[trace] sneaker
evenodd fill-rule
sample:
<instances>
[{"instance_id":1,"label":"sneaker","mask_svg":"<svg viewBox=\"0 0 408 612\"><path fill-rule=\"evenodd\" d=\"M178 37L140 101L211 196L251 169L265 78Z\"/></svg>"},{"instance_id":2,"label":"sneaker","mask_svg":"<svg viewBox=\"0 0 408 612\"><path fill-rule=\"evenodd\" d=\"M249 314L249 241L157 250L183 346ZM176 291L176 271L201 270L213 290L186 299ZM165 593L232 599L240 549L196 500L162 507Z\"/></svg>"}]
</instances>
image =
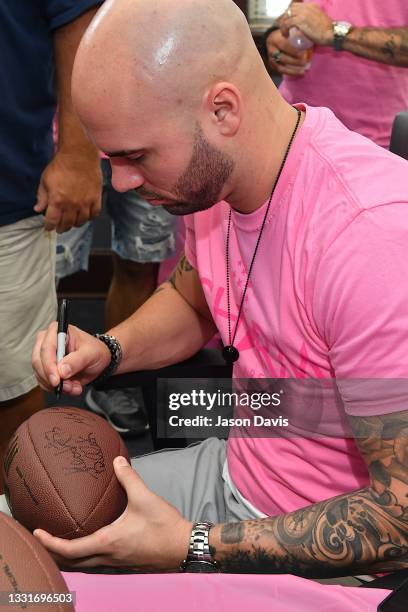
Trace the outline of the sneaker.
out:
<instances>
[{"instance_id":1,"label":"sneaker","mask_svg":"<svg viewBox=\"0 0 408 612\"><path fill-rule=\"evenodd\" d=\"M149 427L144 408L141 390L136 388L132 389L115 389L104 391L98 391L93 388L89 388L85 396L85 401L89 409L93 412L107 419L118 433L125 436L139 436L145 434Z\"/></svg>"}]
</instances>

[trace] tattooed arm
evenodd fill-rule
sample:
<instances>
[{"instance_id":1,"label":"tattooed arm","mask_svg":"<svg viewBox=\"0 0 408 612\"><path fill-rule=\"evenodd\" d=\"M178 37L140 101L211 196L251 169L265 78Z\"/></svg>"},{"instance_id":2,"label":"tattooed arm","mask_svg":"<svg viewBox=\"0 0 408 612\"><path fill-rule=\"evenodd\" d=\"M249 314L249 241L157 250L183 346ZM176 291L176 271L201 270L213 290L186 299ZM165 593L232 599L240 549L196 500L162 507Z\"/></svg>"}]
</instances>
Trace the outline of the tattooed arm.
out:
<instances>
[{"instance_id":1,"label":"tattooed arm","mask_svg":"<svg viewBox=\"0 0 408 612\"><path fill-rule=\"evenodd\" d=\"M365 58L387 64L408 67L408 26L392 28L366 27L356 27L352 29L343 42L343 50ZM285 14L279 21L282 34L288 36L290 27L296 26L311 40L317 45L328 46L333 46L333 20L317 5L313 3L304 4L295 2L291 4L291 15Z\"/></svg>"},{"instance_id":2,"label":"tattooed arm","mask_svg":"<svg viewBox=\"0 0 408 612\"><path fill-rule=\"evenodd\" d=\"M365 27L367 28L354 28L346 37L343 44L343 49L357 55L383 63L397 66L408 67L408 27L392 28L386 29Z\"/></svg>"},{"instance_id":3,"label":"tattooed arm","mask_svg":"<svg viewBox=\"0 0 408 612\"><path fill-rule=\"evenodd\" d=\"M370 476L370 485L366 488L330 499L284 515L264 519L217 525L210 531L210 545L224 572L291 573L306 577L331 577L343 575L395 570L408 567L408 411L386 415L365 418L351 417L352 426L358 447L367 464Z\"/></svg>"},{"instance_id":4,"label":"tattooed arm","mask_svg":"<svg viewBox=\"0 0 408 612\"><path fill-rule=\"evenodd\" d=\"M197 271L189 263L183 254L169 281L163 283L149 299L129 318L108 332L119 339L123 352L123 358L117 372L120 373L143 369L153 369L181 361L193 355L215 334L216 328L207 304Z\"/></svg>"}]
</instances>

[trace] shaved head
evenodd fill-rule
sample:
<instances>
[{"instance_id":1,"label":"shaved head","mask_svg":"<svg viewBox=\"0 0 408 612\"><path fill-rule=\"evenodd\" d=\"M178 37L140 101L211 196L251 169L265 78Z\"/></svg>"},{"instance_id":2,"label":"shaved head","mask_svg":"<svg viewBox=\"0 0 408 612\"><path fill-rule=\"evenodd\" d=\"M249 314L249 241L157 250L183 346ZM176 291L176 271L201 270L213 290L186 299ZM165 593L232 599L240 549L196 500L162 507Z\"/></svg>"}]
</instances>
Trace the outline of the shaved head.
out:
<instances>
[{"instance_id":1,"label":"shaved head","mask_svg":"<svg viewBox=\"0 0 408 612\"><path fill-rule=\"evenodd\" d=\"M135 189L152 204L162 203L173 214L187 214L208 208L222 198L241 207L233 192L238 191L239 183L245 184L245 172L252 181L256 173L264 174L262 164L274 170L274 162L269 163L270 151L265 149L260 166L255 157L244 160L243 150L251 151L251 142L258 153L270 145L269 123L278 115L280 97L266 71L244 15L232 0L106 0L89 27L80 44L73 69L72 94L74 105L93 142L110 157L113 172L112 185L119 191ZM258 181L259 198L268 190ZM239 197L244 202L249 198L243 191ZM269 177L261 176L269 185Z\"/></svg>"},{"instance_id":2,"label":"shaved head","mask_svg":"<svg viewBox=\"0 0 408 612\"><path fill-rule=\"evenodd\" d=\"M88 97L93 97L112 78L121 79L133 78L134 94L139 89L147 91L159 101L190 105L198 102L205 88L217 81L237 79L241 85L249 75L254 61L260 65L260 60L244 15L232 0L107 0L102 7L85 35L78 52L75 64L73 83L73 94L79 110Z\"/></svg>"}]
</instances>

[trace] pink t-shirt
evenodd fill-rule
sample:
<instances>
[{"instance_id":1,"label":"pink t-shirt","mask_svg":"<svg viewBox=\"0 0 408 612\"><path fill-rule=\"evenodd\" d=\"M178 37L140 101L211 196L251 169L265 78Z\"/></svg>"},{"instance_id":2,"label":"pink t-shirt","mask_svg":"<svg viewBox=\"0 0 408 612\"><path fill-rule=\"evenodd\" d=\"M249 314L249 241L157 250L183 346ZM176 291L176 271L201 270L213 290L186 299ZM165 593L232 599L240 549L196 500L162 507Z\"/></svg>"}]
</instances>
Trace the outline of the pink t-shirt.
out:
<instances>
[{"instance_id":1,"label":"pink t-shirt","mask_svg":"<svg viewBox=\"0 0 408 612\"><path fill-rule=\"evenodd\" d=\"M305 106L306 118L294 142L275 192L252 274L235 342L241 354L233 372L236 378L408 378L408 163L345 128L328 109ZM333 402L330 409L338 413L325 415L328 421L338 420L345 436L313 439L291 438L230 438L228 444L228 465L231 478L241 494L259 510L269 515L288 511L368 485L367 469L345 424L343 407ZM186 217L186 256L198 270L209 306L224 343L228 345L225 248L229 205L221 201L209 210ZM267 203L247 216L233 210L230 243L231 312L234 325L248 270ZM405 409L405 401L389 386L367 399L358 384L344 389L345 409L349 414L380 414Z\"/></svg>"},{"instance_id":2,"label":"pink t-shirt","mask_svg":"<svg viewBox=\"0 0 408 612\"><path fill-rule=\"evenodd\" d=\"M392 123L398 112L408 109L408 69L403 67L390 66L360 57L347 52L337 52L329 47L318 46L314 48L310 70L300 77L285 76L280 90L284 98L292 104L301 101L314 106L325 106L331 109L347 127L366 136L385 148L389 146ZM358 27L400 27L408 25L408 0L389 0L385 2L369 0L313 0L334 20L347 21Z\"/></svg>"}]
</instances>

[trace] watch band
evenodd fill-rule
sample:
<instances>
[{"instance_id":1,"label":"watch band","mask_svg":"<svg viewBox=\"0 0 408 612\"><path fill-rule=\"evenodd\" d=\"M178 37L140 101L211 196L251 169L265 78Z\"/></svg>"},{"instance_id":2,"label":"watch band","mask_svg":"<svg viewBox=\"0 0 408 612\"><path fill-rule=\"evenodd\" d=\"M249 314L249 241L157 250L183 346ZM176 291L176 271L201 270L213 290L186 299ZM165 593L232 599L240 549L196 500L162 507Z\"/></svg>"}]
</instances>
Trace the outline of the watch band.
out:
<instances>
[{"instance_id":1,"label":"watch band","mask_svg":"<svg viewBox=\"0 0 408 612\"><path fill-rule=\"evenodd\" d=\"M187 557L182 563L180 568L182 571L201 572L209 572L218 571L218 564L212 556L209 545L209 533L214 524L211 523L203 522L193 524Z\"/></svg>"},{"instance_id":2,"label":"watch band","mask_svg":"<svg viewBox=\"0 0 408 612\"><path fill-rule=\"evenodd\" d=\"M215 561L210 563L205 561L189 561L185 560L185 565L182 566L182 570L187 573L218 573L220 570L217 563Z\"/></svg>"},{"instance_id":3,"label":"watch band","mask_svg":"<svg viewBox=\"0 0 408 612\"><path fill-rule=\"evenodd\" d=\"M97 384L105 380L111 376L115 372L119 365L121 361L122 357L122 349L120 344L118 340L114 336L107 334L101 334L97 333L93 335L105 344L108 348L110 352L111 356L111 360L108 366L102 372L91 384Z\"/></svg>"},{"instance_id":4,"label":"watch band","mask_svg":"<svg viewBox=\"0 0 408 612\"><path fill-rule=\"evenodd\" d=\"M332 25L333 29L333 48L337 51L341 51L343 48L344 41L346 37L349 33L352 28L352 24L348 22L342 21L334 21Z\"/></svg>"}]
</instances>

